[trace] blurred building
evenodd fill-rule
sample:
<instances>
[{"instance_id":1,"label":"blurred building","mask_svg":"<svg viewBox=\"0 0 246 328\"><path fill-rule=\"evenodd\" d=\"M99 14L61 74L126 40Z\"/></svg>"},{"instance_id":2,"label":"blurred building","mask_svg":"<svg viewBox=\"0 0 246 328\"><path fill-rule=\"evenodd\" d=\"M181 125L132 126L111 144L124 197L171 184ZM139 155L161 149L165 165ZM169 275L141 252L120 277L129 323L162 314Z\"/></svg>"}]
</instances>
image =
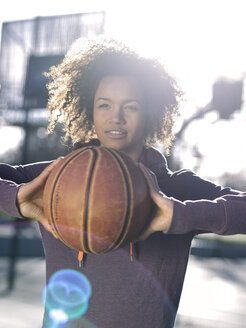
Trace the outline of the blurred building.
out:
<instances>
[{"instance_id":1,"label":"blurred building","mask_svg":"<svg viewBox=\"0 0 246 328\"><path fill-rule=\"evenodd\" d=\"M0 116L4 124L21 127L24 131L24 136L21 147L21 153L16 152L17 158L10 157L12 162L20 162L24 163L39 160L52 159L58 156L67 149L59 141L61 135L56 131L53 136L46 137L45 132L45 128L47 124L47 116L46 105L48 96L46 86L47 81L43 73L48 71L50 66L60 63L69 48L74 40L80 37L91 37L104 33L104 12L85 13L57 16L37 17L32 19L9 22L5 22L2 27L2 32L0 62L0 82L1 86L0 99Z\"/></svg>"}]
</instances>

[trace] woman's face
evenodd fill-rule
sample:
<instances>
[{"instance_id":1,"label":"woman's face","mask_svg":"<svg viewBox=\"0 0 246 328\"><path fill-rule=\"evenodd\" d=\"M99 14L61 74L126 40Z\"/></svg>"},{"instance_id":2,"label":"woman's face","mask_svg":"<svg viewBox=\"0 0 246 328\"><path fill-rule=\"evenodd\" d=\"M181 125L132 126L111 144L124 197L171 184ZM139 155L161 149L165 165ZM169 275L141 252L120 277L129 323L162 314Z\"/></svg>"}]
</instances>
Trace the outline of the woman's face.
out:
<instances>
[{"instance_id":1,"label":"woman's face","mask_svg":"<svg viewBox=\"0 0 246 328\"><path fill-rule=\"evenodd\" d=\"M124 152L134 160L138 160L144 145L144 137L146 122L146 112L144 106L144 96L142 91L133 77L121 75L123 76L108 76L103 78L99 84L94 99L94 107L93 114L96 133L101 143L100 145Z\"/></svg>"}]
</instances>

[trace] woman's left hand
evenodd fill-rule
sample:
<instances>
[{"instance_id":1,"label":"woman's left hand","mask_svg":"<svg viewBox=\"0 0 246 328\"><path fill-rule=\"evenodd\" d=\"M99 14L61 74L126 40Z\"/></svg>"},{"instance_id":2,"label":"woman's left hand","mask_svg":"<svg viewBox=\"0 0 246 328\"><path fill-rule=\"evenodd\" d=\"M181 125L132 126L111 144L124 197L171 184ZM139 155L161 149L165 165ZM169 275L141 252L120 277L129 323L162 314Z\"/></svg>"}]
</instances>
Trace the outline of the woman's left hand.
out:
<instances>
[{"instance_id":1,"label":"woman's left hand","mask_svg":"<svg viewBox=\"0 0 246 328\"><path fill-rule=\"evenodd\" d=\"M169 198L163 194L158 185L156 177L153 172L148 169L141 163L139 163L139 167L145 176L149 189L150 195L152 199L156 206L156 209L149 225L145 231L139 236L138 240L143 240L150 236L153 233L159 231L166 232L170 227L173 215L173 201Z\"/></svg>"}]
</instances>

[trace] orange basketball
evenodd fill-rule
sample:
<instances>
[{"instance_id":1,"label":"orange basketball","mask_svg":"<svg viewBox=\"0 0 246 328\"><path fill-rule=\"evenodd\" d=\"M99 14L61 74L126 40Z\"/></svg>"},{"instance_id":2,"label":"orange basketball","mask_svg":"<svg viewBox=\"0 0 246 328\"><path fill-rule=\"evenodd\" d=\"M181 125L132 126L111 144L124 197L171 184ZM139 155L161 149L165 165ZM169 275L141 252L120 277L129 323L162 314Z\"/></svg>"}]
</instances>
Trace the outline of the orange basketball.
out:
<instances>
[{"instance_id":1,"label":"orange basketball","mask_svg":"<svg viewBox=\"0 0 246 328\"><path fill-rule=\"evenodd\" d=\"M95 254L108 252L136 239L145 227L150 211L150 199L146 182L143 174L134 161L124 154L109 148L90 146L74 151L62 159L58 165L53 169L47 180L44 191L44 212L60 240L70 247L82 251Z\"/></svg>"}]
</instances>

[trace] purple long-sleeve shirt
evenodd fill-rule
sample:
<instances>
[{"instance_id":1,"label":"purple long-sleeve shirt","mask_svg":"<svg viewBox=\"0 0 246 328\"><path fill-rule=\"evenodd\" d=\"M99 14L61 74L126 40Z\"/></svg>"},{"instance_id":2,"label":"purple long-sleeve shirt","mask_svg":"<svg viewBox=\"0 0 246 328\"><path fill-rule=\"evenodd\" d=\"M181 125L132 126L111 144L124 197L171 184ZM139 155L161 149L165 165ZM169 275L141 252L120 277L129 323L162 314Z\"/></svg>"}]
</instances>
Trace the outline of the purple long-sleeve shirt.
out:
<instances>
[{"instance_id":1,"label":"purple long-sleeve shirt","mask_svg":"<svg viewBox=\"0 0 246 328\"><path fill-rule=\"evenodd\" d=\"M40 225L46 260L46 275L48 280L53 273L60 269L69 268L82 271L90 281L92 286L92 295L86 315L82 318L68 323L63 327L87 327L90 322L91 327L110 328L118 327L123 328L168 328L173 327L182 289L192 239L198 232L212 232L220 234L227 234L246 233L246 194L217 186L209 181L200 178L190 171L184 170L172 173L167 167L165 159L161 154L152 148L144 152L141 161L156 174L160 187L165 194L174 199L174 212L171 227L167 233L155 233L146 240L135 244L135 260L130 262L129 246L101 255L88 254L84 267L79 268L77 257L78 252L68 247L55 238ZM20 217L16 202L16 195L20 184L33 180L50 162L45 162L22 166L14 167L4 164L0 165L0 209L11 215ZM44 320L44 327L48 326L49 317L45 313Z\"/></svg>"}]
</instances>

